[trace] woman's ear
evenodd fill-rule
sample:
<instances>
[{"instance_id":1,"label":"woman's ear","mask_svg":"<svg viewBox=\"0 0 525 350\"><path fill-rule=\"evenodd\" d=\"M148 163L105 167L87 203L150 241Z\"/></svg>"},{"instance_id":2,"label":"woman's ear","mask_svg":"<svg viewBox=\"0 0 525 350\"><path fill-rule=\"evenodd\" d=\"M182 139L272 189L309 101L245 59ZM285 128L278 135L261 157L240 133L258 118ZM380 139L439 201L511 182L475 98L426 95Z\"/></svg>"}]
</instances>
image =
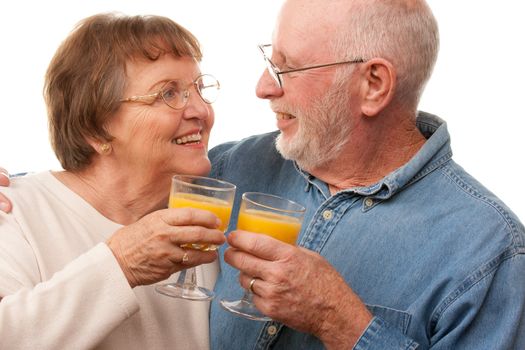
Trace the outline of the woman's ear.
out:
<instances>
[{"instance_id":1,"label":"woman's ear","mask_svg":"<svg viewBox=\"0 0 525 350\"><path fill-rule=\"evenodd\" d=\"M389 105L393 98L397 80L394 66L387 60L380 58L374 58L364 63L365 67L363 75L365 80L362 86L362 97L361 112L367 116L372 117L378 114Z\"/></svg>"},{"instance_id":2,"label":"woman's ear","mask_svg":"<svg viewBox=\"0 0 525 350\"><path fill-rule=\"evenodd\" d=\"M107 155L111 153L112 149L112 147L111 142L104 140L100 140L89 137L86 137L86 141L95 151L96 152L101 155Z\"/></svg>"}]
</instances>

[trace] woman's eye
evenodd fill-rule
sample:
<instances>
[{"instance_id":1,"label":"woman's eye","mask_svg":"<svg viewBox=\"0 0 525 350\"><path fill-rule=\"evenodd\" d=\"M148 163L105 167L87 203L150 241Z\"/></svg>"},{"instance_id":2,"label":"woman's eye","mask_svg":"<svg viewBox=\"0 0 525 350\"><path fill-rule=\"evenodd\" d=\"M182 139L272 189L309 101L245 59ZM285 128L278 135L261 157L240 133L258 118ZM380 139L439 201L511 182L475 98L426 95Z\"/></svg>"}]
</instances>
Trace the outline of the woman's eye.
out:
<instances>
[{"instance_id":1,"label":"woman's eye","mask_svg":"<svg viewBox=\"0 0 525 350\"><path fill-rule=\"evenodd\" d=\"M162 89L162 97L163 99L168 101L178 97L179 93L180 95L180 91L177 83L170 83Z\"/></svg>"}]
</instances>

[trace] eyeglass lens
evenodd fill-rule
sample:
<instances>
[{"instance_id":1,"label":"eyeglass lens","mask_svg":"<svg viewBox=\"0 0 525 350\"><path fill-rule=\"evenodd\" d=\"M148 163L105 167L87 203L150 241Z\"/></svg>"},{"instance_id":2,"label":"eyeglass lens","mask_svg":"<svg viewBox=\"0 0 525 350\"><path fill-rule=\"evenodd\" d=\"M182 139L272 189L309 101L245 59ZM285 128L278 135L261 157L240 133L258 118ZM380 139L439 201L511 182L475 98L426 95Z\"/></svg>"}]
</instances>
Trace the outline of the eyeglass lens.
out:
<instances>
[{"instance_id":1,"label":"eyeglass lens","mask_svg":"<svg viewBox=\"0 0 525 350\"><path fill-rule=\"evenodd\" d=\"M190 94L189 87L184 85L182 81L178 80L174 80L167 83L161 90L161 97L167 105L175 109L181 109L187 104ZM201 98L208 104L212 103L216 100L220 86L217 80L213 77L209 75L201 75L193 84Z\"/></svg>"},{"instance_id":2,"label":"eyeglass lens","mask_svg":"<svg viewBox=\"0 0 525 350\"><path fill-rule=\"evenodd\" d=\"M272 46L270 45L265 45L260 47L263 52L264 59L267 67L267 69L270 75L278 85L280 87L282 87L282 83L279 74L277 74L277 69L271 60L272 54Z\"/></svg>"}]
</instances>

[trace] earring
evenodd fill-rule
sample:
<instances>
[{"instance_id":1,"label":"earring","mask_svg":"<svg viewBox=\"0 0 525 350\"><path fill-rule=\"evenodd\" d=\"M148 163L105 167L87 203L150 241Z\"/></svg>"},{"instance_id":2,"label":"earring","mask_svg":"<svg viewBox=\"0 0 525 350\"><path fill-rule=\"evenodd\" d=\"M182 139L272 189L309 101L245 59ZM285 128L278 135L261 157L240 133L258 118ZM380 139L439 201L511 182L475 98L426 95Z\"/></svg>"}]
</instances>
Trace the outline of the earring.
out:
<instances>
[{"instance_id":1,"label":"earring","mask_svg":"<svg viewBox=\"0 0 525 350\"><path fill-rule=\"evenodd\" d=\"M102 153L102 154L106 155L110 154L112 149L111 144L107 143L104 143L100 145L100 150Z\"/></svg>"}]
</instances>

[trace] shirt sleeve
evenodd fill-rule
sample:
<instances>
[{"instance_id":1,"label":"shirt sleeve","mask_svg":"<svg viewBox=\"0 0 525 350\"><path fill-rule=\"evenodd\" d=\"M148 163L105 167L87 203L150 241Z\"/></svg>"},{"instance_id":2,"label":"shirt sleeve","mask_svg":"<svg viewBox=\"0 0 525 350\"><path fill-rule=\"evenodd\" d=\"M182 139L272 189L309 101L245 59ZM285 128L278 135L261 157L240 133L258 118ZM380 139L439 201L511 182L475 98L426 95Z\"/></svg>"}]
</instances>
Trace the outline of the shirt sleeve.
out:
<instances>
[{"instance_id":1,"label":"shirt sleeve","mask_svg":"<svg viewBox=\"0 0 525 350\"><path fill-rule=\"evenodd\" d=\"M396 328L392 327L379 317L375 316L370 323L365 331L361 336L354 348L356 350L371 350L380 349L384 350L387 349L412 350L418 348L418 344L413 340L406 336Z\"/></svg>"},{"instance_id":2,"label":"shirt sleeve","mask_svg":"<svg viewBox=\"0 0 525 350\"><path fill-rule=\"evenodd\" d=\"M433 335L431 339L431 349L435 350L454 349L525 349L525 279L523 275L525 268L525 252L522 247L514 247L503 253L498 257L488 262L477 271L471 275L467 281L436 310L435 316L432 321Z\"/></svg>"},{"instance_id":3,"label":"shirt sleeve","mask_svg":"<svg viewBox=\"0 0 525 350\"><path fill-rule=\"evenodd\" d=\"M111 251L104 242L99 244L72 261L46 280L40 276L38 265L38 257L34 255L30 242L24 237L13 215L0 214L0 298L0 348L11 349L83 349L92 348L108 335L113 329L137 311L139 307L135 296Z\"/></svg>"},{"instance_id":4,"label":"shirt sleeve","mask_svg":"<svg viewBox=\"0 0 525 350\"><path fill-rule=\"evenodd\" d=\"M502 349L525 349L525 279L523 275L525 268L525 252L520 248L513 248L486 264L469 276L460 287L446 298L436 309L432 318L429 323L430 336L425 347L434 350L457 349L466 350L489 349L495 350ZM359 350L402 349L417 349L419 345L379 317L374 317L354 348Z\"/></svg>"}]
</instances>

